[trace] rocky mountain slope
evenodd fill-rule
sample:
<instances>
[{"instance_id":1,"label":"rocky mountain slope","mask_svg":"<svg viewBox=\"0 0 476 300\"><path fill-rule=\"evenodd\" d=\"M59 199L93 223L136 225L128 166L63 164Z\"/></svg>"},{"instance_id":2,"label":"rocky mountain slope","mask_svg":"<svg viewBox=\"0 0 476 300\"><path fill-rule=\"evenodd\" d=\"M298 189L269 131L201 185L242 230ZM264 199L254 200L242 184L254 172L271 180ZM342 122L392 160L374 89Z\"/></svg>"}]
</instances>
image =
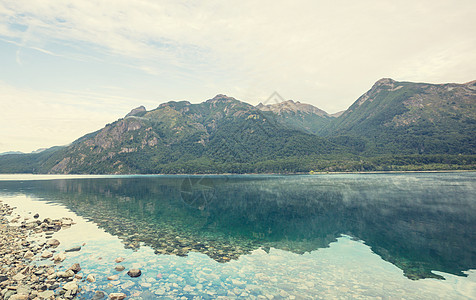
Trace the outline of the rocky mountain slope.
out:
<instances>
[{"instance_id":1,"label":"rocky mountain slope","mask_svg":"<svg viewBox=\"0 0 476 300\"><path fill-rule=\"evenodd\" d=\"M96 132L84 136L51 156L40 168L49 173L149 173L164 172L187 173L193 171L187 167L188 164L210 173L223 163L249 164L272 159L323 153L339 151L339 147L326 140L286 126L273 114L266 114L253 106L224 95L217 96L200 104L192 104L186 101L162 103L157 109L147 111L142 107L134 109L123 118Z\"/></svg>"},{"instance_id":2,"label":"rocky mountain slope","mask_svg":"<svg viewBox=\"0 0 476 300\"><path fill-rule=\"evenodd\" d=\"M398 82L387 78L378 80L370 90L360 97L340 116L318 133L323 136L356 138L366 143L365 149L370 152L381 153L403 153L423 154L433 153L474 154L476 146L476 87L476 80L465 84L434 84L403 82Z\"/></svg>"},{"instance_id":3,"label":"rocky mountain slope","mask_svg":"<svg viewBox=\"0 0 476 300\"><path fill-rule=\"evenodd\" d=\"M291 128L311 133L317 133L330 123L334 118L333 116L318 108L308 104L300 103L299 101L295 102L292 100L288 100L279 103L264 105L261 103L255 107L264 112L270 112L276 115L279 121Z\"/></svg>"},{"instance_id":4,"label":"rocky mountain slope","mask_svg":"<svg viewBox=\"0 0 476 300\"><path fill-rule=\"evenodd\" d=\"M134 109L124 117L95 132L85 135L67 146L51 148L36 154L9 154L0 156L0 173L91 173L95 174L114 173L195 173L306 172L313 170L377 170L398 169L400 164L412 169L427 165L431 168L448 168L455 164L457 168L476 167L476 81L463 84L433 84L401 82L383 78L339 116L333 116L313 106L290 100L275 104L253 106L222 94L199 104L192 104L186 101L173 101L161 104L155 109L148 111L142 106Z\"/></svg>"}]
</instances>

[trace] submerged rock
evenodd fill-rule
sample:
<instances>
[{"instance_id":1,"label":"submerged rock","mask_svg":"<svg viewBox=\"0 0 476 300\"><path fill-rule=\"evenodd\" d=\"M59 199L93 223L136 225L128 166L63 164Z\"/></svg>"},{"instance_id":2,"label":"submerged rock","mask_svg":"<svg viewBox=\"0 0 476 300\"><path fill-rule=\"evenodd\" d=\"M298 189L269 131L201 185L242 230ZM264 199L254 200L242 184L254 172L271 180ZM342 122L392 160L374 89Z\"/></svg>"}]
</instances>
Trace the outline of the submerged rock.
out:
<instances>
[{"instance_id":1,"label":"submerged rock","mask_svg":"<svg viewBox=\"0 0 476 300\"><path fill-rule=\"evenodd\" d=\"M128 275L131 277L137 277L141 276L141 270L139 269L131 269L127 272L127 276Z\"/></svg>"},{"instance_id":2,"label":"submerged rock","mask_svg":"<svg viewBox=\"0 0 476 300\"><path fill-rule=\"evenodd\" d=\"M76 252L81 250L81 246L77 246L70 248L64 251L67 252Z\"/></svg>"},{"instance_id":3,"label":"submerged rock","mask_svg":"<svg viewBox=\"0 0 476 300\"><path fill-rule=\"evenodd\" d=\"M120 272L121 271L122 271L126 268L122 265L119 265L115 267L115 270Z\"/></svg>"},{"instance_id":4,"label":"submerged rock","mask_svg":"<svg viewBox=\"0 0 476 300\"><path fill-rule=\"evenodd\" d=\"M109 299L114 300L122 300L126 298L126 294L122 293L112 293L109 295Z\"/></svg>"},{"instance_id":5,"label":"submerged rock","mask_svg":"<svg viewBox=\"0 0 476 300\"><path fill-rule=\"evenodd\" d=\"M119 277L117 274L116 275L112 275L106 278L109 280L112 280L113 281L118 279Z\"/></svg>"},{"instance_id":6,"label":"submerged rock","mask_svg":"<svg viewBox=\"0 0 476 300\"><path fill-rule=\"evenodd\" d=\"M105 297L105 293L101 291L96 291L93 297L92 296L92 300L99 300L104 298Z\"/></svg>"}]
</instances>

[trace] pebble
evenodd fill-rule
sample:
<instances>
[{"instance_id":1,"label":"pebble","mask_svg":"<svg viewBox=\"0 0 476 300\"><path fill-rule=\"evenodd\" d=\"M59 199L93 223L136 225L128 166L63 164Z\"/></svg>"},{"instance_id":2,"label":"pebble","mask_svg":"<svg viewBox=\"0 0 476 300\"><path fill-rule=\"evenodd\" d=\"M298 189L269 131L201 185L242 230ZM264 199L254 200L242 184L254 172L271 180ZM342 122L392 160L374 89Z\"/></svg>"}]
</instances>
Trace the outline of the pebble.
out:
<instances>
[{"instance_id":1,"label":"pebble","mask_svg":"<svg viewBox=\"0 0 476 300\"><path fill-rule=\"evenodd\" d=\"M45 291L38 293L38 297L41 299L48 299L54 296L54 291L50 290L46 290L48 291Z\"/></svg>"},{"instance_id":2,"label":"pebble","mask_svg":"<svg viewBox=\"0 0 476 300\"><path fill-rule=\"evenodd\" d=\"M17 274L11 278L15 281L19 281L23 280L26 276L21 273L19 273Z\"/></svg>"},{"instance_id":3,"label":"pebble","mask_svg":"<svg viewBox=\"0 0 476 300\"><path fill-rule=\"evenodd\" d=\"M120 263L124 261L125 259L123 257L119 257L115 259L116 264L117 263Z\"/></svg>"},{"instance_id":4,"label":"pebble","mask_svg":"<svg viewBox=\"0 0 476 300\"><path fill-rule=\"evenodd\" d=\"M60 241L56 239L50 239L45 243L48 245L54 247L58 246L60 243Z\"/></svg>"},{"instance_id":5,"label":"pebble","mask_svg":"<svg viewBox=\"0 0 476 300\"><path fill-rule=\"evenodd\" d=\"M86 278L87 281L90 282L95 282L96 280L95 276L93 274L89 274Z\"/></svg>"}]
</instances>

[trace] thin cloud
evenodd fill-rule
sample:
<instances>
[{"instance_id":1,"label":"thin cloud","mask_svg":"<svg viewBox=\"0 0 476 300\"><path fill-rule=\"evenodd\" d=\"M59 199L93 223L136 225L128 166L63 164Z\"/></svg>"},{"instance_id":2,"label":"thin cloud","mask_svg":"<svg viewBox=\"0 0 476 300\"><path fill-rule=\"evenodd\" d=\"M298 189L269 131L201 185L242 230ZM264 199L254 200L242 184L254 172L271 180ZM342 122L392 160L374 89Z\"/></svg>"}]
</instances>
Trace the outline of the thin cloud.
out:
<instances>
[{"instance_id":1,"label":"thin cloud","mask_svg":"<svg viewBox=\"0 0 476 300\"><path fill-rule=\"evenodd\" d=\"M220 1L156 1L152 0L130 1L104 0L60 1L0 0L0 40L21 47L1 60L22 63L22 71L33 68L34 59L45 59L40 55L27 55L29 49L51 56L47 61L64 76L38 82L45 85L27 91L29 101L37 101L41 98L46 107L53 101L58 107L67 106L73 112L95 115L95 109L115 112L109 116L98 117L103 122L108 122L136 105L150 103L154 108L161 102L173 99L185 99L198 103L221 92L256 105L263 101L274 91L292 99L313 104L331 113L347 108L377 80L383 77L424 82L467 82L476 78L476 37L474 33L476 4L475 0L449 1L412 0L392 1L317 1L313 0L279 1L264 0L259 2L248 0L233 3ZM31 79L25 79L21 76L10 78L6 71L3 80L13 85L30 87L32 74L17 72ZM101 85L120 85L130 97L122 99L114 92L101 93ZM11 101L21 100L23 87L10 94ZM91 91L79 91L75 87L76 81ZM42 96L42 90L55 91L47 98ZM81 64L67 63L64 59L85 62ZM51 74L40 68L35 74ZM78 68L64 70L66 65ZM118 70L116 74L104 70ZM7 112L2 112L2 120Z\"/></svg>"}]
</instances>

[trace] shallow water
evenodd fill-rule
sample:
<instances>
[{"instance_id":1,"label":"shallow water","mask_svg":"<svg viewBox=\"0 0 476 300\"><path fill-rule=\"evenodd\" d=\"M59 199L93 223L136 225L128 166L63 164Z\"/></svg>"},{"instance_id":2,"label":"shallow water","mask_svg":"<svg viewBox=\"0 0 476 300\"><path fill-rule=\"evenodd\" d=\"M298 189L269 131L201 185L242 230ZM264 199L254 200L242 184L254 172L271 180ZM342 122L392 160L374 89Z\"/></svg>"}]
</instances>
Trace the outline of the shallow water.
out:
<instances>
[{"instance_id":1,"label":"shallow water","mask_svg":"<svg viewBox=\"0 0 476 300\"><path fill-rule=\"evenodd\" d=\"M17 214L40 213L40 218L70 216L78 224L54 234L62 242L58 251L86 242L81 251L69 254L64 266L79 262L85 275L95 273L98 280L93 284L84 284L83 298L87 298L98 289L108 293L120 291L139 299L213 297L324 299L333 298L386 298L428 299L433 298L469 299L476 298L476 183L476 172L463 173L353 174L341 174L306 176L111 176L74 178L57 176L1 177L0 182L0 199L17 207ZM116 272L114 259L120 255L127 259L122 263L126 268L139 267L144 274L138 278L130 278L124 272ZM119 280L110 282L105 277L119 273Z\"/></svg>"}]
</instances>

